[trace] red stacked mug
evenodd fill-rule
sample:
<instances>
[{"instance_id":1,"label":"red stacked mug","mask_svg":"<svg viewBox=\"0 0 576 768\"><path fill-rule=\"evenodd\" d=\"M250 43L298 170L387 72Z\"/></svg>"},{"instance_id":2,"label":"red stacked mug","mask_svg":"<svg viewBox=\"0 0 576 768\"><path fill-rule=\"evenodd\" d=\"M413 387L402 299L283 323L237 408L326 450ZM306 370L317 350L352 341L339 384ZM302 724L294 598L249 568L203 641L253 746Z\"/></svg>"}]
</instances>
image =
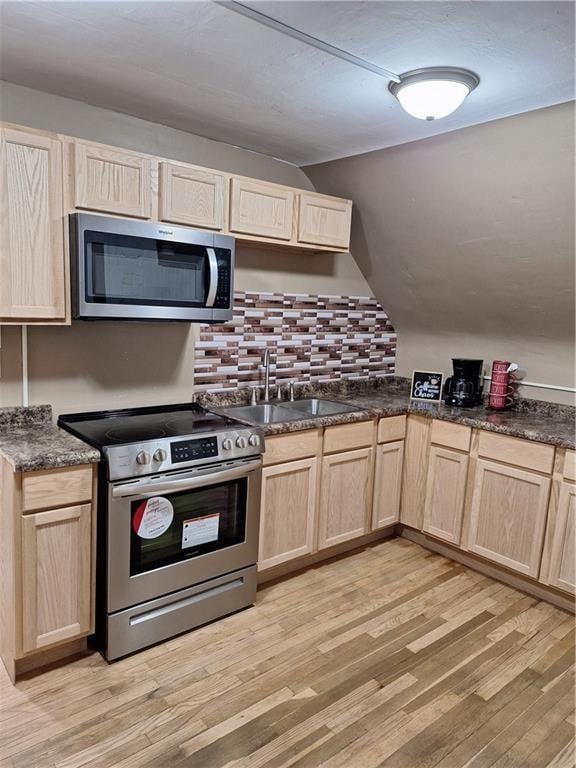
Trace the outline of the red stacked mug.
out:
<instances>
[{"instance_id":1,"label":"red stacked mug","mask_svg":"<svg viewBox=\"0 0 576 768\"><path fill-rule=\"evenodd\" d=\"M493 409L504 409L512 405L514 388L511 382L511 375L509 371L511 364L509 361L503 361L497 360L493 361L491 377L491 382L489 394L489 407Z\"/></svg>"}]
</instances>

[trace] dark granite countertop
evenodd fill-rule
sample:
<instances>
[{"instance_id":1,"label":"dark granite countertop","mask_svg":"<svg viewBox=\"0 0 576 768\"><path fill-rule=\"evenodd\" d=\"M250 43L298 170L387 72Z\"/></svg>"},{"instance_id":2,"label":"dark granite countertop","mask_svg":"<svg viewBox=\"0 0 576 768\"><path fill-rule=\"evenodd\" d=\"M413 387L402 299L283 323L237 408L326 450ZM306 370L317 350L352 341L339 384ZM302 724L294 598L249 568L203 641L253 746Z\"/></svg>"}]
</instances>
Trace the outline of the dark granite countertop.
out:
<instances>
[{"instance_id":1,"label":"dark granite countertop","mask_svg":"<svg viewBox=\"0 0 576 768\"><path fill-rule=\"evenodd\" d=\"M282 434L338 424L351 423L368 419L412 413L534 441L575 449L576 445L575 428L576 408L535 400L519 400L513 409L502 411L494 411L481 406L470 408L459 408L438 404L410 400L409 395L408 381L399 377L358 382L346 381L316 385L305 385L297 389L298 398L317 397L339 401L359 407L359 411L330 416L275 423L261 427L266 435ZM215 411L233 405L248 404L248 392L240 388L229 393L205 393L196 397L199 403ZM256 427L255 422L243 421Z\"/></svg>"},{"instance_id":2,"label":"dark granite countertop","mask_svg":"<svg viewBox=\"0 0 576 768\"><path fill-rule=\"evenodd\" d=\"M61 429L52 423L52 408L48 405L0 408L0 453L13 467L15 471L26 471L58 468L80 464L97 462L100 458L100 452Z\"/></svg>"}]
</instances>

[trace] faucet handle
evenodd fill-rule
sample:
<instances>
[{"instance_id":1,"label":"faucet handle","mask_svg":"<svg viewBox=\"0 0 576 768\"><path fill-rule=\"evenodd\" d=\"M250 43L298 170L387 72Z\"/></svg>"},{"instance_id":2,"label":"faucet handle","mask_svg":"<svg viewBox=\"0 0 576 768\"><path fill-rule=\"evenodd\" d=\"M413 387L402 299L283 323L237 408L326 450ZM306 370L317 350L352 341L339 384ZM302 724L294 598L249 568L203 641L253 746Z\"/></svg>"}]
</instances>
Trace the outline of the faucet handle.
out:
<instances>
[{"instance_id":1,"label":"faucet handle","mask_svg":"<svg viewBox=\"0 0 576 768\"><path fill-rule=\"evenodd\" d=\"M276 394L276 400L278 401L282 401L283 399L283 391L282 386L279 382L277 385Z\"/></svg>"},{"instance_id":2,"label":"faucet handle","mask_svg":"<svg viewBox=\"0 0 576 768\"><path fill-rule=\"evenodd\" d=\"M294 402L295 398L295 383L292 379L289 383L289 398L290 402Z\"/></svg>"},{"instance_id":3,"label":"faucet handle","mask_svg":"<svg viewBox=\"0 0 576 768\"><path fill-rule=\"evenodd\" d=\"M251 388L251 392L250 405L254 406L255 405L257 404L257 393L259 388L256 386L252 386Z\"/></svg>"}]
</instances>

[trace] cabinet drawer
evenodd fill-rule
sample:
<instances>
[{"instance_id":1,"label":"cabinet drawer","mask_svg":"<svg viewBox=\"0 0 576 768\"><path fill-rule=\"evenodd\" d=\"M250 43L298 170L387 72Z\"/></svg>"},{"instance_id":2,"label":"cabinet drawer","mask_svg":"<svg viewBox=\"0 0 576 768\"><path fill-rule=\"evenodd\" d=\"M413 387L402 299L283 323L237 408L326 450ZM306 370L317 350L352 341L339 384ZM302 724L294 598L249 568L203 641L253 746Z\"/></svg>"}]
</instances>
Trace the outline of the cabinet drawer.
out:
<instances>
[{"instance_id":1,"label":"cabinet drawer","mask_svg":"<svg viewBox=\"0 0 576 768\"><path fill-rule=\"evenodd\" d=\"M22 485L22 511L27 512L42 509L58 507L86 502L92 499L92 485L93 477L91 465L80 465L61 469L27 472L23 474Z\"/></svg>"},{"instance_id":2,"label":"cabinet drawer","mask_svg":"<svg viewBox=\"0 0 576 768\"><path fill-rule=\"evenodd\" d=\"M374 437L374 421L366 421L357 423L338 425L326 428L324 436L324 452L328 453L366 447L371 447Z\"/></svg>"},{"instance_id":3,"label":"cabinet drawer","mask_svg":"<svg viewBox=\"0 0 576 768\"><path fill-rule=\"evenodd\" d=\"M490 459L549 474L552 472L554 459L554 450L552 446L497 434L481 431L479 437L479 455Z\"/></svg>"},{"instance_id":4,"label":"cabinet drawer","mask_svg":"<svg viewBox=\"0 0 576 768\"><path fill-rule=\"evenodd\" d=\"M568 450L567 449L565 457L563 474L565 478L569 480L576 481L576 451Z\"/></svg>"},{"instance_id":5,"label":"cabinet drawer","mask_svg":"<svg viewBox=\"0 0 576 768\"><path fill-rule=\"evenodd\" d=\"M468 451L470 446L471 432L471 428L462 425L434 419L432 423L431 434L431 443L463 451Z\"/></svg>"},{"instance_id":6,"label":"cabinet drawer","mask_svg":"<svg viewBox=\"0 0 576 768\"><path fill-rule=\"evenodd\" d=\"M310 430L291 434L273 436L266 438L265 445L266 450L263 456L263 465L268 466L274 464L311 457L315 456L319 451L320 443L320 434L319 430Z\"/></svg>"},{"instance_id":7,"label":"cabinet drawer","mask_svg":"<svg viewBox=\"0 0 576 768\"><path fill-rule=\"evenodd\" d=\"M384 418L379 421L378 428L378 443L390 442L404 439L406 431L406 418L405 414L400 416L396 416Z\"/></svg>"}]
</instances>

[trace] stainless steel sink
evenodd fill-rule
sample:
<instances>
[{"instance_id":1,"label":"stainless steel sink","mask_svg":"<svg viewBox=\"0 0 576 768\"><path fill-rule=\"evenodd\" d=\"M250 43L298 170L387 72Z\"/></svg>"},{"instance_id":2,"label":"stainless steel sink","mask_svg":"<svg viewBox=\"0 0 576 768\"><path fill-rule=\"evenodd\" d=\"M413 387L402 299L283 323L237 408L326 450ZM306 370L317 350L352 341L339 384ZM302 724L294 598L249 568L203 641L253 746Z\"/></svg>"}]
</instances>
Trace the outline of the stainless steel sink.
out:
<instances>
[{"instance_id":1,"label":"stainless steel sink","mask_svg":"<svg viewBox=\"0 0 576 768\"><path fill-rule=\"evenodd\" d=\"M260 403L248 406L232 406L221 410L231 417L263 425L282 422L303 420L310 418L328 416L357 411L359 408L342 403L313 398L275 404L267 403Z\"/></svg>"},{"instance_id":2,"label":"stainless steel sink","mask_svg":"<svg viewBox=\"0 0 576 768\"><path fill-rule=\"evenodd\" d=\"M338 402L314 398L310 399L304 399L291 402L285 404L286 407L310 417L320 417L352 412L359 410L357 407Z\"/></svg>"},{"instance_id":3,"label":"stainless steel sink","mask_svg":"<svg viewBox=\"0 0 576 768\"><path fill-rule=\"evenodd\" d=\"M259 403L259 404L248 406L233 406L221 410L231 417L264 425L291 420L294 418L294 414L282 405L278 404Z\"/></svg>"}]
</instances>

